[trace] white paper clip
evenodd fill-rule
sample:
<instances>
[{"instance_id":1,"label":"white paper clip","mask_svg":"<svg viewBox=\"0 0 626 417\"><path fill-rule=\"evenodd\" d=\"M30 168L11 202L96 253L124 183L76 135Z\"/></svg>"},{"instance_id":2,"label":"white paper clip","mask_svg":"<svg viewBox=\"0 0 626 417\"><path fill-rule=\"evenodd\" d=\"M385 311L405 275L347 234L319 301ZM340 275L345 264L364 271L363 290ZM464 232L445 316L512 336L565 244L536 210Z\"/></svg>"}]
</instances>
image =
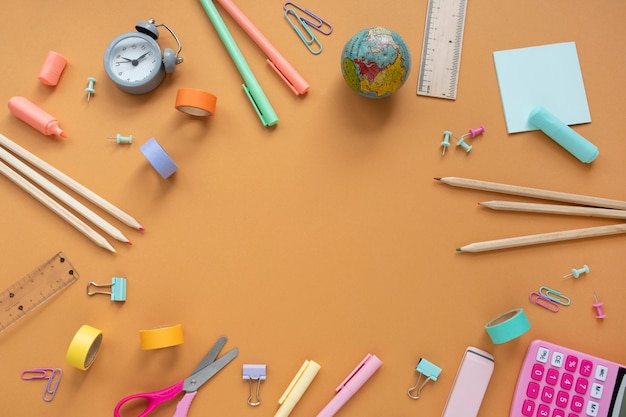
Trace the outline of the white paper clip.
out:
<instances>
[{"instance_id":1,"label":"white paper clip","mask_svg":"<svg viewBox=\"0 0 626 417\"><path fill-rule=\"evenodd\" d=\"M247 402L250 406L257 406L261 404L261 399L259 393L261 381L266 379L266 364L243 364L243 379L249 381L250 392L248 397ZM253 381L257 381L256 388L257 389L253 390Z\"/></svg>"},{"instance_id":2,"label":"white paper clip","mask_svg":"<svg viewBox=\"0 0 626 417\"><path fill-rule=\"evenodd\" d=\"M110 295L112 301L126 301L126 294L127 282L126 278L117 277L113 277L111 284L98 284L94 282L89 282L87 286L87 295L91 296L97 294L103 294ZM98 287L108 287L112 288L110 292L100 291L95 291L91 292L90 289L91 286Z\"/></svg>"},{"instance_id":3,"label":"white paper clip","mask_svg":"<svg viewBox=\"0 0 626 417\"><path fill-rule=\"evenodd\" d=\"M410 388L407 393L410 398L415 399L419 399L421 395L421 391L425 384L430 380L436 381L438 377L442 371L442 369L423 358L420 358L416 367L416 371L419 372L419 376L415 385ZM422 377L426 377L425 381L418 387ZM417 390L415 395L411 394L413 390Z\"/></svg>"}]
</instances>

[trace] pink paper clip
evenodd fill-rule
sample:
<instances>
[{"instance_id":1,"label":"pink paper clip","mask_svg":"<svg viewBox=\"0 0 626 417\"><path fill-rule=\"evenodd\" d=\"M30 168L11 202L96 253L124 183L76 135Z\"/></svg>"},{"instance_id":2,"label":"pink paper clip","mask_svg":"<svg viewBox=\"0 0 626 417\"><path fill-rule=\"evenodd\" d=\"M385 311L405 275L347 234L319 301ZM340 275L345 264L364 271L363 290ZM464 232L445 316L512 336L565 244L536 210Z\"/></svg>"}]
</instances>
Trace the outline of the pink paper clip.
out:
<instances>
[{"instance_id":1,"label":"pink paper clip","mask_svg":"<svg viewBox=\"0 0 626 417\"><path fill-rule=\"evenodd\" d=\"M39 380L46 379L47 383L42 396L43 400L47 402L52 401L58 388L62 375L62 370L59 368L34 368L29 370L24 370L21 375L21 380Z\"/></svg>"},{"instance_id":2,"label":"pink paper clip","mask_svg":"<svg viewBox=\"0 0 626 417\"><path fill-rule=\"evenodd\" d=\"M543 295L533 291L529 295L530 300L536 304L553 312L558 312L560 308L558 304L553 300Z\"/></svg>"}]
</instances>

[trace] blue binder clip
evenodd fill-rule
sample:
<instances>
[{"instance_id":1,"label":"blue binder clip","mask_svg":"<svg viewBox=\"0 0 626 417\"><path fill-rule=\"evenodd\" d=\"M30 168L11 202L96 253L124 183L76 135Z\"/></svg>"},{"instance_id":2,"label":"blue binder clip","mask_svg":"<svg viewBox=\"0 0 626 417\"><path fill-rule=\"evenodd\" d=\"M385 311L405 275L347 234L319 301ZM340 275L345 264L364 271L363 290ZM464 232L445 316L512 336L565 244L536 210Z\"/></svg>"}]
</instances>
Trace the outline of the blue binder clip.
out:
<instances>
[{"instance_id":1,"label":"blue binder clip","mask_svg":"<svg viewBox=\"0 0 626 417\"><path fill-rule=\"evenodd\" d=\"M89 282L87 286L87 295L91 296L97 294L103 294L110 295L112 301L126 301L126 296L127 282L126 278L117 277L113 277L111 284L98 284L94 282ZM90 286L99 287L111 287L111 292L101 291L90 291Z\"/></svg>"},{"instance_id":2,"label":"blue binder clip","mask_svg":"<svg viewBox=\"0 0 626 417\"><path fill-rule=\"evenodd\" d=\"M415 399L419 399L421 395L421 391L425 384L430 380L436 381L438 377L442 371L442 369L423 358L420 358L417 365L416 370L419 374L418 380L414 386L409 389L407 393L410 398ZM418 387L422 377L426 377L425 381ZM417 390L416 395L411 394L413 390Z\"/></svg>"}]
</instances>

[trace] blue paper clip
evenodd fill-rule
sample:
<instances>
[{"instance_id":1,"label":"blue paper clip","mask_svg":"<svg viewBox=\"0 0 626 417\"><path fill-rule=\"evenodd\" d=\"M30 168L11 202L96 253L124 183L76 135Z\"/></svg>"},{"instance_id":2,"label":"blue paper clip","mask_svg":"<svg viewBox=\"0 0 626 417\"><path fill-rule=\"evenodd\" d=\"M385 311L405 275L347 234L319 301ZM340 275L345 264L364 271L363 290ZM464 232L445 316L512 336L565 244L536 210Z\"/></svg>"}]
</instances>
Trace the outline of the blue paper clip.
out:
<instances>
[{"instance_id":1,"label":"blue paper clip","mask_svg":"<svg viewBox=\"0 0 626 417\"><path fill-rule=\"evenodd\" d=\"M566 306L570 305L570 298L557 291L545 286L541 286L539 290L539 294L561 305Z\"/></svg>"},{"instance_id":2,"label":"blue paper clip","mask_svg":"<svg viewBox=\"0 0 626 417\"><path fill-rule=\"evenodd\" d=\"M333 29L331 24L309 10L303 8L292 2L285 2L283 6L284 9L290 8L301 12L315 20L311 21L303 17L299 17L302 21L320 32L325 35L330 35ZM322 30L323 27L327 27L327 30Z\"/></svg>"},{"instance_id":3,"label":"blue paper clip","mask_svg":"<svg viewBox=\"0 0 626 417\"><path fill-rule=\"evenodd\" d=\"M419 399L421 395L421 391L425 384L430 380L436 381L438 377L442 371L442 369L427 360L421 357L416 367L416 371L420 373L417 381L414 386L410 387L407 393L410 398L415 399ZM418 389L418 385L423 376L427 378ZM411 391L417 390L417 395L413 395Z\"/></svg>"},{"instance_id":4,"label":"blue paper clip","mask_svg":"<svg viewBox=\"0 0 626 417\"><path fill-rule=\"evenodd\" d=\"M249 381L250 391L249 396L246 402L251 406L257 406L261 404L261 399L259 393L261 381L266 379L266 364L243 364L243 379ZM253 394L253 380L257 380L257 384L255 392ZM256 397L256 401L253 401L253 397Z\"/></svg>"},{"instance_id":5,"label":"blue paper clip","mask_svg":"<svg viewBox=\"0 0 626 417\"><path fill-rule=\"evenodd\" d=\"M322 45L309 28L307 23L298 15L294 9L288 7L285 10L284 15L287 20L303 42L307 48L312 54L316 55L321 53L323 48ZM297 22L295 22L290 18L290 14L294 16ZM308 37L303 33L302 28L308 36Z\"/></svg>"},{"instance_id":6,"label":"blue paper clip","mask_svg":"<svg viewBox=\"0 0 626 417\"><path fill-rule=\"evenodd\" d=\"M126 296L127 282L126 278L114 277L113 276L111 284L97 284L94 282L89 282L87 286L87 295L103 294L110 295L112 301L126 301ZM96 291L90 292L90 286L99 287L111 287L111 292L100 291Z\"/></svg>"}]
</instances>

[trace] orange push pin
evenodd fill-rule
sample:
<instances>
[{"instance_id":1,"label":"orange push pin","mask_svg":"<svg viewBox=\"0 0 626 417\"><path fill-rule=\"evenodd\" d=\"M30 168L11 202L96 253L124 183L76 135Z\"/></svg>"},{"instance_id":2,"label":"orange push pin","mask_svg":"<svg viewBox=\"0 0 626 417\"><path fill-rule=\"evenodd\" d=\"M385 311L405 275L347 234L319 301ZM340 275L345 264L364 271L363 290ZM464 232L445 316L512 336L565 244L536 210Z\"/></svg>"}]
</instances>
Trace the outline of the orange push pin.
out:
<instances>
[{"instance_id":1,"label":"orange push pin","mask_svg":"<svg viewBox=\"0 0 626 417\"><path fill-rule=\"evenodd\" d=\"M598 301L598 299L596 294L594 291L594 295L595 303L591 305L595 308L596 308L597 312L596 318L601 319L605 318L606 317L602 309L603 303Z\"/></svg>"}]
</instances>

